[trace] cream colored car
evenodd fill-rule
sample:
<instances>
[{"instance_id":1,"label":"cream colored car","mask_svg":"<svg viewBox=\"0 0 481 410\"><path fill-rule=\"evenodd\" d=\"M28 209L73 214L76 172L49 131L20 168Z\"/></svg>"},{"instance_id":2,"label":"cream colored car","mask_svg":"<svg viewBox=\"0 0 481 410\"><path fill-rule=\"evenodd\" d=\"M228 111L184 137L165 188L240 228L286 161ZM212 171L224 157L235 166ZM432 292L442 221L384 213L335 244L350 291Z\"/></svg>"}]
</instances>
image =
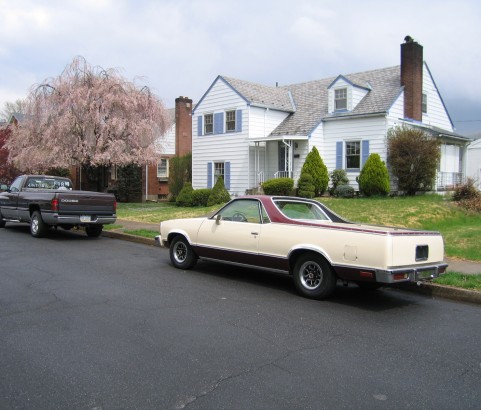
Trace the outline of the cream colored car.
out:
<instances>
[{"instance_id":1,"label":"cream colored car","mask_svg":"<svg viewBox=\"0 0 481 410\"><path fill-rule=\"evenodd\" d=\"M170 248L170 257L173 265L180 269L191 269L199 258L281 272L292 275L297 290L304 296L317 299L327 298L334 290L338 280L357 283L360 287L375 288L383 285L404 282L415 282L435 278L445 271L443 237L437 232L413 230L357 224L345 220L317 201L291 197L249 196L234 199L210 217L169 220L160 223L160 235L156 238L161 245Z\"/></svg>"}]
</instances>

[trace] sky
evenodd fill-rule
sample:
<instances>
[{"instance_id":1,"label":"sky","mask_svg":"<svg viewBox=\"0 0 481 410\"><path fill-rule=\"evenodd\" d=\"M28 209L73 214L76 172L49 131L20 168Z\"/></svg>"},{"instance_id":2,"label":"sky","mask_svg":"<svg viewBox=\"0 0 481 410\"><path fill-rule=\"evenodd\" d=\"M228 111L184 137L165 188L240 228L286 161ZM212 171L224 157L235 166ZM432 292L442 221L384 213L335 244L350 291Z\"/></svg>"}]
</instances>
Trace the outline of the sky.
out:
<instances>
[{"instance_id":1,"label":"sky","mask_svg":"<svg viewBox=\"0 0 481 410\"><path fill-rule=\"evenodd\" d=\"M400 45L408 34L424 47L424 58L431 72L458 133L469 136L481 134L481 2L477 0L432 1L344 0L96 0L0 0L0 111L6 103L25 98L31 88L49 78L58 77L76 56L83 56L91 65L118 69L125 78L150 88L169 107L173 107L176 96L186 96L198 101L219 74L267 85L285 85L398 65L400 61Z\"/></svg>"}]
</instances>

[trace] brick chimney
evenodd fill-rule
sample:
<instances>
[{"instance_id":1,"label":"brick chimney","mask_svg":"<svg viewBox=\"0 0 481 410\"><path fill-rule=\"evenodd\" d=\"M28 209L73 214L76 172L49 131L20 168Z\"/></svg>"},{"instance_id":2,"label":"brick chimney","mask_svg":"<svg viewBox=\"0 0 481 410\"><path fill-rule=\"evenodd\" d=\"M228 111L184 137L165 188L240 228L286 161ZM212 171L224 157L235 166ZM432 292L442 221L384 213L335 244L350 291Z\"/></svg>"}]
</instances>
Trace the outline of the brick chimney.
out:
<instances>
[{"instance_id":1,"label":"brick chimney","mask_svg":"<svg viewBox=\"0 0 481 410\"><path fill-rule=\"evenodd\" d=\"M176 156L182 156L192 152L192 100L187 97L181 96L175 99L175 115L176 129L175 133L176 151Z\"/></svg>"},{"instance_id":2,"label":"brick chimney","mask_svg":"<svg viewBox=\"0 0 481 410\"><path fill-rule=\"evenodd\" d=\"M423 74L423 47L415 41L410 36L406 36L402 45L401 43L401 85L404 86L404 117L420 121L422 121L422 96Z\"/></svg>"}]
</instances>

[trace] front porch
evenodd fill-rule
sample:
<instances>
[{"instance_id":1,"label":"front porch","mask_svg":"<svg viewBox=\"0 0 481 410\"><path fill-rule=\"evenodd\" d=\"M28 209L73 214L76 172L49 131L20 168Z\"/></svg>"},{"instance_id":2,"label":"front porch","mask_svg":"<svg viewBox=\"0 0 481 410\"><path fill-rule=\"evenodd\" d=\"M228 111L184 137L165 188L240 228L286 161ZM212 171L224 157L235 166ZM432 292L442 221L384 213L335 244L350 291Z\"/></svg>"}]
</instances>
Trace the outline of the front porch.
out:
<instances>
[{"instance_id":1,"label":"front porch","mask_svg":"<svg viewBox=\"0 0 481 410\"><path fill-rule=\"evenodd\" d=\"M307 137L297 136L293 136L289 138L285 137L267 138L251 141L249 152L249 162L250 166L249 179L249 191L255 191L266 181L270 179L281 178L292 178L295 182L299 178L301 169L303 165L308 152L308 142Z\"/></svg>"}]
</instances>

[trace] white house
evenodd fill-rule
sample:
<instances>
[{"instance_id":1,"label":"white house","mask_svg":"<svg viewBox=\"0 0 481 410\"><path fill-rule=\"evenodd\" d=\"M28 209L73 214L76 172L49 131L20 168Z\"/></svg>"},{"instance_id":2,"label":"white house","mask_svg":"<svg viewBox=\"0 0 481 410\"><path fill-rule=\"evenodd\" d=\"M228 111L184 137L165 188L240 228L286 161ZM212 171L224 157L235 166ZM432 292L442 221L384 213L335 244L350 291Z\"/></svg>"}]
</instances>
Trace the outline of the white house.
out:
<instances>
[{"instance_id":1,"label":"white house","mask_svg":"<svg viewBox=\"0 0 481 410\"><path fill-rule=\"evenodd\" d=\"M481 191L481 138L472 142L467 148L468 155L467 167L467 171L466 176L472 178L475 182L475 186Z\"/></svg>"},{"instance_id":2,"label":"white house","mask_svg":"<svg viewBox=\"0 0 481 410\"><path fill-rule=\"evenodd\" d=\"M465 174L465 152L469 139L455 133L452 122L429 69L422 56L422 46L408 37L401 46L401 65L392 67L285 86L266 86L219 75L199 101L192 114L193 128L192 150L193 162L193 188L212 187L219 175L223 175L226 187L232 195L242 195L257 187L267 179L288 176L297 180L307 155L315 145L329 171L342 168L347 171L351 185L357 188L356 178L370 153L378 153L385 162L387 155L386 134L391 127L404 124L422 128L441 140L441 161L436 189L443 190L462 180Z\"/></svg>"}]
</instances>

